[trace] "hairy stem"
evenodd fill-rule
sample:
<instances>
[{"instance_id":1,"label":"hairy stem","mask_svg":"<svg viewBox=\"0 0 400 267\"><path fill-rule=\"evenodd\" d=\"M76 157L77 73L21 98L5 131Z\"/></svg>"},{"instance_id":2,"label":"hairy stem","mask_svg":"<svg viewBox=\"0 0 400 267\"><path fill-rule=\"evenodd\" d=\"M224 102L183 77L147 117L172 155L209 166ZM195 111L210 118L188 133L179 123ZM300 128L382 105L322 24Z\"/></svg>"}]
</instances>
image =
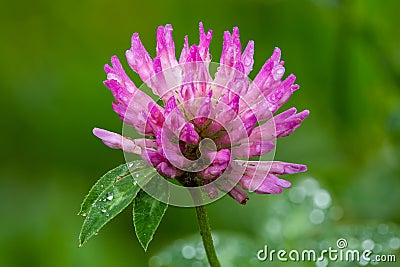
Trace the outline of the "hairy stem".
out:
<instances>
[{"instance_id":1,"label":"hairy stem","mask_svg":"<svg viewBox=\"0 0 400 267\"><path fill-rule=\"evenodd\" d=\"M197 206L196 208L197 218L200 230L200 233L202 237L203 243L206 253L209 262L211 267L219 267L220 265L216 253L211 234L210 224L209 223L205 206Z\"/></svg>"},{"instance_id":2,"label":"hairy stem","mask_svg":"<svg viewBox=\"0 0 400 267\"><path fill-rule=\"evenodd\" d=\"M191 191L192 197L196 205L195 210L196 208L197 219L203 243L209 263L211 267L219 267L221 266L217 257L217 256L213 241L209 222L205 206L201 204L200 199L201 199L201 195L200 191L196 190Z\"/></svg>"}]
</instances>

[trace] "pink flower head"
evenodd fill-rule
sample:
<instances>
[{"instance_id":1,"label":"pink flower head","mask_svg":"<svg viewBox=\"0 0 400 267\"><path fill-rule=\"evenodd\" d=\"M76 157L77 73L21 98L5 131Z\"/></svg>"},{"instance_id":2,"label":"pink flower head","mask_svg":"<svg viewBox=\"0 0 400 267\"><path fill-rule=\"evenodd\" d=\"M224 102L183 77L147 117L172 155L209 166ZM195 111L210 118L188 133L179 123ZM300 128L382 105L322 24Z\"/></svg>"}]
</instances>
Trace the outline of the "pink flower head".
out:
<instances>
[{"instance_id":1,"label":"pink flower head","mask_svg":"<svg viewBox=\"0 0 400 267\"><path fill-rule=\"evenodd\" d=\"M188 37L185 37L182 51L178 61L176 57L171 25L160 26L157 31L156 57L152 58L143 45L137 32L132 35L132 47L126 51L127 63L160 100L156 101L137 87L126 74L117 56L111 57L111 65L104 65L107 78L104 83L111 91L115 99L112 107L126 125L133 126L144 138L134 139L96 128L94 132L108 147L122 149L129 153L139 154L147 163L157 169L160 175L168 179L176 179L182 184L189 187L200 186L209 198L216 198L220 191L225 192L240 203L245 204L249 197L244 190L252 191L260 194L278 194L291 183L278 177L278 175L291 174L307 171L305 165L273 161L259 161L252 158L274 153L276 139L290 135L309 114L308 110L298 112L294 107L273 116L299 87L295 82L296 77L292 74L283 79L285 70L280 49L276 48L252 82L248 77L253 68L254 42L250 40L243 50L239 37L239 30L236 26L231 34L228 30L224 33L222 53L217 71L214 76L210 74L211 57L209 53L212 31L205 32L201 22L199 44L189 45Z\"/></svg>"}]
</instances>

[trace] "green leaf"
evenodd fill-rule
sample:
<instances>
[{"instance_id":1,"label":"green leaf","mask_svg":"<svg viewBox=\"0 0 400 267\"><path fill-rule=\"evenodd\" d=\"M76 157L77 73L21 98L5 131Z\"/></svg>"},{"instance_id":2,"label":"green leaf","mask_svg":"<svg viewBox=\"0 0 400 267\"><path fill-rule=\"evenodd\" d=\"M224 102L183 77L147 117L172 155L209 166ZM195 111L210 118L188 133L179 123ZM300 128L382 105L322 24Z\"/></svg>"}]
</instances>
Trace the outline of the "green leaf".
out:
<instances>
[{"instance_id":1,"label":"green leaf","mask_svg":"<svg viewBox=\"0 0 400 267\"><path fill-rule=\"evenodd\" d=\"M140 170L148 167L143 161L139 160L131 162L127 164L123 164L109 171L100 178L94 185L91 189L81 205L81 208L78 215L86 216L90 209L93 203L98 199L99 195L105 191L111 186L118 180L129 175L130 173L130 168L133 172L136 170ZM128 169L128 164L130 165Z\"/></svg>"},{"instance_id":2,"label":"green leaf","mask_svg":"<svg viewBox=\"0 0 400 267\"><path fill-rule=\"evenodd\" d=\"M141 161L135 161L130 163L121 165L105 174L93 187L90 191L88 195L84 200L82 204L80 214L86 217L79 236L79 246L81 246L89 239L99 231L103 226L117 215L131 203L139 191L140 187L137 182L140 178L140 184L144 184L157 174L155 169L147 166ZM130 175L134 173L136 178L136 180ZM131 169L129 171L128 165Z\"/></svg>"},{"instance_id":3,"label":"green leaf","mask_svg":"<svg viewBox=\"0 0 400 267\"><path fill-rule=\"evenodd\" d=\"M142 247L146 252L148 246L154 235L169 205L160 201L147 194L145 191L141 190L136 197L134 201L133 210L133 216L135 231L138 239ZM158 179L154 179L154 183L151 182L145 186L147 187L152 186L151 192L157 192L157 197L167 202L169 198L169 189L167 180ZM153 191L155 187L157 190Z\"/></svg>"}]
</instances>

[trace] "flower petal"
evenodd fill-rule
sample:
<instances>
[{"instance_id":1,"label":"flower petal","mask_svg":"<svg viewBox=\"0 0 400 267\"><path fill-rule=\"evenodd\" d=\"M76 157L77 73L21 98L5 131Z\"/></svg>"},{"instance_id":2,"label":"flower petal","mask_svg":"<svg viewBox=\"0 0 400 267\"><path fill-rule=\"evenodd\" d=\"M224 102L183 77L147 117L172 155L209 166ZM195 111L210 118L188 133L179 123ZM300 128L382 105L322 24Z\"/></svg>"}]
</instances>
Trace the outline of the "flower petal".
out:
<instances>
[{"instance_id":1,"label":"flower petal","mask_svg":"<svg viewBox=\"0 0 400 267\"><path fill-rule=\"evenodd\" d=\"M172 165L165 162L161 162L157 167L158 172L162 175L167 178L175 178L182 175L184 172L172 166Z\"/></svg>"},{"instance_id":2,"label":"flower petal","mask_svg":"<svg viewBox=\"0 0 400 267\"><path fill-rule=\"evenodd\" d=\"M209 61L211 60L209 52L209 47L212 37L212 30L209 30L206 35L204 29L202 22L200 22L199 25L199 32L200 36L199 47L199 54L203 61Z\"/></svg>"},{"instance_id":3,"label":"flower petal","mask_svg":"<svg viewBox=\"0 0 400 267\"><path fill-rule=\"evenodd\" d=\"M246 142L244 144L232 148L232 155L236 158L250 158L255 156L259 156L267 153L271 151L275 146L274 142L268 141L256 141L258 142L254 142L250 143Z\"/></svg>"},{"instance_id":4,"label":"flower petal","mask_svg":"<svg viewBox=\"0 0 400 267\"><path fill-rule=\"evenodd\" d=\"M212 95L212 91L210 90L204 98L202 103L198 109L196 113L196 117L194 120L196 126L201 127L206 121L210 119L211 115L212 107L212 103L211 99Z\"/></svg>"},{"instance_id":5,"label":"flower petal","mask_svg":"<svg viewBox=\"0 0 400 267\"><path fill-rule=\"evenodd\" d=\"M233 186L232 184L225 180L220 180L222 179L218 180L215 183L218 187L221 190L228 193L229 195L239 203L242 204L246 204L246 203L249 198L247 194L237 186Z\"/></svg>"},{"instance_id":6,"label":"flower petal","mask_svg":"<svg viewBox=\"0 0 400 267\"><path fill-rule=\"evenodd\" d=\"M116 149L120 149L122 148L125 152L137 154L141 154L142 148L135 143L135 141L129 138L120 135L116 133L105 130L104 129L94 128L93 130L93 134L102 140L104 144L111 148Z\"/></svg>"},{"instance_id":7,"label":"flower petal","mask_svg":"<svg viewBox=\"0 0 400 267\"><path fill-rule=\"evenodd\" d=\"M259 194L279 194L282 192L282 188L287 188L291 186L290 182L281 179L272 174L268 174L261 180L256 180L252 177L244 176L239 180L239 184L245 189L251 191L253 191Z\"/></svg>"},{"instance_id":8,"label":"flower petal","mask_svg":"<svg viewBox=\"0 0 400 267\"><path fill-rule=\"evenodd\" d=\"M172 33L173 29L171 25L169 24L168 24L164 26L159 26L157 30L157 44L156 51L157 57L159 57L161 61L161 64L163 69L167 69L176 66L178 63L175 56L175 45L172 37Z\"/></svg>"},{"instance_id":9,"label":"flower petal","mask_svg":"<svg viewBox=\"0 0 400 267\"><path fill-rule=\"evenodd\" d=\"M139 74L140 78L145 82L146 82L152 77L154 73L153 66L153 61L147 51L144 47L141 41L138 33L134 33L132 36L131 43L132 45L130 49L126 51L126 56L128 63L132 70Z\"/></svg>"},{"instance_id":10,"label":"flower petal","mask_svg":"<svg viewBox=\"0 0 400 267\"><path fill-rule=\"evenodd\" d=\"M291 174L303 172L307 171L307 166L302 164L289 163L285 162L273 161L271 167L270 172L276 174Z\"/></svg>"},{"instance_id":11,"label":"flower petal","mask_svg":"<svg viewBox=\"0 0 400 267\"><path fill-rule=\"evenodd\" d=\"M189 49L188 36L185 36L184 41L184 45L180 55L179 62L179 64L183 64L186 63L187 58L189 54Z\"/></svg>"},{"instance_id":12,"label":"flower petal","mask_svg":"<svg viewBox=\"0 0 400 267\"><path fill-rule=\"evenodd\" d=\"M249 138L250 142L265 141L271 141L277 138L287 136L294 132L301 124L304 119L309 115L309 111L305 110L296 114L296 108L292 108L288 110L277 115L273 118L262 124L254 128Z\"/></svg>"},{"instance_id":13,"label":"flower petal","mask_svg":"<svg viewBox=\"0 0 400 267\"><path fill-rule=\"evenodd\" d=\"M218 197L218 190L215 184L211 182L207 182L206 180L205 184L202 189L207 195L210 199L214 199Z\"/></svg>"},{"instance_id":14,"label":"flower petal","mask_svg":"<svg viewBox=\"0 0 400 267\"><path fill-rule=\"evenodd\" d=\"M194 126L192 123L188 122L189 123L186 123L182 130L182 132L180 136L180 140L189 144L193 144L194 145L198 143L199 141L199 136L197 132L195 131Z\"/></svg>"},{"instance_id":15,"label":"flower petal","mask_svg":"<svg viewBox=\"0 0 400 267\"><path fill-rule=\"evenodd\" d=\"M244 67L244 74L247 75L251 72L253 67L254 61L253 57L254 53L254 41L249 41L241 57L241 61Z\"/></svg>"}]
</instances>

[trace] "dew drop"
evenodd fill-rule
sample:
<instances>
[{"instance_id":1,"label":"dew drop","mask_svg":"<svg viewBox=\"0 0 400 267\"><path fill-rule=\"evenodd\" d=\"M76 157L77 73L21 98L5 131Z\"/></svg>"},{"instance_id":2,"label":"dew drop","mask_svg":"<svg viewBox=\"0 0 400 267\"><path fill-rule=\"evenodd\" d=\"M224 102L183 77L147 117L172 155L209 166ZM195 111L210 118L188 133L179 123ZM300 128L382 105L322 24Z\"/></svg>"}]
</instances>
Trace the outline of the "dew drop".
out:
<instances>
[{"instance_id":1,"label":"dew drop","mask_svg":"<svg viewBox=\"0 0 400 267\"><path fill-rule=\"evenodd\" d=\"M285 68L282 66L277 66L272 72L274 80L277 81L281 79L285 71Z\"/></svg>"},{"instance_id":2,"label":"dew drop","mask_svg":"<svg viewBox=\"0 0 400 267\"><path fill-rule=\"evenodd\" d=\"M307 197L308 196L312 196L318 191L319 187L319 185L317 181L313 178L309 177L301 182L301 185L305 188Z\"/></svg>"},{"instance_id":3,"label":"dew drop","mask_svg":"<svg viewBox=\"0 0 400 267\"><path fill-rule=\"evenodd\" d=\"M204 248L202 246L198 246L197 248L196 246L196 256L195 256L197 260L201 260L205 258L206 256Z\"/></svg>"},{"instance_id":4,"label":"dew drop","mask_svg":"<svg viewBox=\"0 0 400 267\"><path fill-rule=\"evenodd\" d=\"M109 193L106 199L110 201L114 198L113 194Z\"/></svg>"},{"instance_id":5,"label":"dew drop","mask_svg":"<svg viewBox=\"0 0 400 267\"><path fill-rule=\"evenodd\" d=\"M360 261L359 262L358 261L359 265L364 266L368 265L369 262L365 259L363 258L365 257L360 257Z\"/></svg>"},{"instance_id":6,"label":"dew drop","mask_svg":"<svg viewBox=\"0 0 400 267\"><path fill-rule=\"evenodd\" d=\"M186 245L182 248L181 252L183 257L187 259L191 259L196 256L196 251L193 246L187 245Z\"/></svg>"},{"instance_id":7,"label":"dew drop","mask_svg":"<svg viewBox=\"0 0 400 267\"><path fill-rule=\"evenodd\" d=\"M250 57L245 57L244 62L245 66L250 66L252 62L252 58Z\"/></svg>"},{"instance_id":8,"label":"dew drop","mask_svg":"<svg viewBox=\"0 0 400 267\"><path fill-rule=\"evenodd\" d=\"M329 263L327 258L324 258L321 262L319 259L316 263L316 266L319 267L324 267L328 266Z\"/></svg>"},{"instance_id":9,"label":"dew drop","mask_svg":"<svg viewBox=\"0 0 400 267\"><path fill-rule=\"evenodd\" d=\"M314 200L315 207L316 206L319 208L324 209L329 207L331 203L331 197L329 193L325 190L321 189L315 193L313 200Z\"/></svg>"},{"instance_id":10,"label":"dew drop","mask_svg":"<svg viewBox=\"0 0 400 267\"><path fill-rule=\"evenodd\" d=\"M268 101L272 103L276 103L277 102L277 98L276 94L270 94L272 95L268 96Z\"/></svg>"},{"instance_id":11,"label":"dew drop","mask_svg":"<svg viewBox=\"0 0 400 267\"><path fill-rule=\"evenodd\" d=\"M316 224L320 224L324 221L325 217L324 212L322 210L318 209L315 209L310 213L309 218L311 222L311 223Z\"/></svg>"},{"instance_id":12,"label":"dew drop","mask_svg":"<svg viewBox=\"0 0 400 267\"><path fill-rule=\"evenodd\" d=\"M389 244L390 248L395 250L400 248L400 238L396 237L394 237L389 240Z\"/></svg>"},{"instance_id":13,"label":"dew drop","mask_svg":"<svg viewBox=\"0 0 400 267\"><path fill-rule=\"evenodd\" d=\"M373 250L375 246L375 242L373 240L369 239L365 240L364 240L361 245L363 249L367 250L371 250L371 251Z\"/></svg>"},{"instance_id":14,"label":"dew drop","mask_svg":"<svg viewBox=\"0 0 400 267\"><path fill-rule=\"evenodd\" d=\"M159 267L163 266L163 261L161 257L157 256L154 256L150 258L149 262L149 266L152 267Z\"/></svg>"},{"instance_id":15,"label":"dew drop","mask_svg":"<svg viewBox=\"0 0 400 267\"><path fill-rule=\"evenodd\" d=\"M102 209L101 212L104 213L108 210L105 209Z\"/></svg>"},{"instance_id":16,"label":"dew drop","mask_svg":"<svg viewBox=\"0 0 400 267\"><path fill-rule=\"evenodd\" d=\"M136 56L134 61L135 63L135 65L140 66L142 65L144 61L142 56L138 56L140 55Z\"/></svg>"}]
</instances>

